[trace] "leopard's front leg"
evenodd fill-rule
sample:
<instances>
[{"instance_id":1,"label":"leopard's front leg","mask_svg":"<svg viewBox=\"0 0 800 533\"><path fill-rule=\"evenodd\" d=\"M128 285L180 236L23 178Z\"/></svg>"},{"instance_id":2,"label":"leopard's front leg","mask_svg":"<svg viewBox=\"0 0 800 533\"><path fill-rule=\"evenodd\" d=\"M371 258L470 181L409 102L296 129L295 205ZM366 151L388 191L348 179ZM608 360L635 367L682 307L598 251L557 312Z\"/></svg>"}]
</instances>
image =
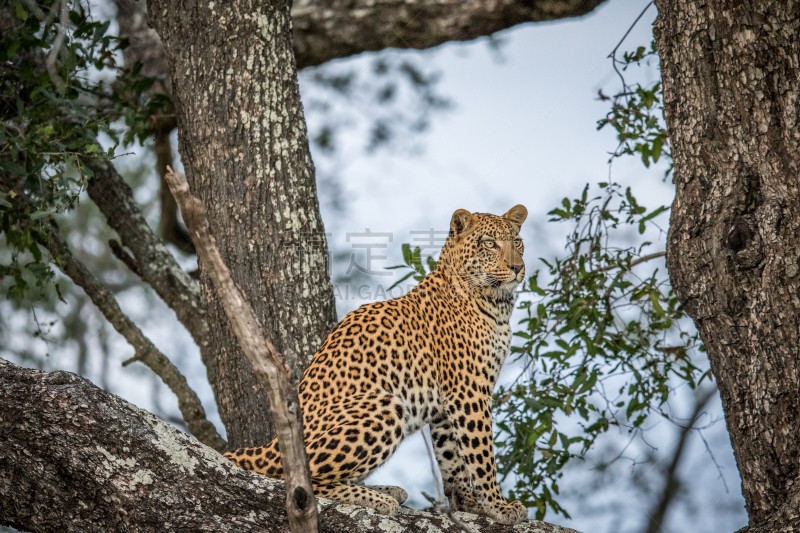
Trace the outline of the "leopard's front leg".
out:
<instances>
[{"instance_id":1,"label":"leopard's front leg","mask_svg":"<svg viewBox=\"0 0 800 533\"><path fill-rule=\"evenodd\" d=\"M485 515L502 524L515 524L527 517L527 510L520 501L507 502L502 495L498 484L493 444L492 423L489 395L474 395L471 399L462 393L459 397L450 399L446 408L447 418L452 424L452 432L461 458L471 479L473 494L480 504Z\"/></svg>"},{"instance_id":2,"label":"leopard's front leg","mask_svg":"<svg viewBox=\"0 0 800 533\"><path fill-rule=\"evenodd\" d=\"M477 514L482 514L482 509L472 492L470 476L465 464L459 453L458 446L454 435L452 422L448 418L443 418L430 424L430 431L432 439L432 443L441 474L444 486L444 493L448 500L450 508L454 511L462 511Z\"/></svg>"}]
</instances>

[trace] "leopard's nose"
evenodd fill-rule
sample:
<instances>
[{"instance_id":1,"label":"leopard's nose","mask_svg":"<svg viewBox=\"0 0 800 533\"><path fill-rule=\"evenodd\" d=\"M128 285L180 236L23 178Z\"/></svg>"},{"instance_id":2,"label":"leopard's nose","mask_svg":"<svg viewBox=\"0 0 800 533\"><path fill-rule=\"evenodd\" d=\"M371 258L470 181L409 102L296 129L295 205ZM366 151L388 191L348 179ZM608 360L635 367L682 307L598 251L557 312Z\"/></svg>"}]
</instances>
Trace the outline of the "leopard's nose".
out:
<instances>
[{"instance_id":1,"label":"leopard's nose","mask_svg":"<svg viewBox=\"0 0 800 533\"><path fill-rule=\"evenodd\" d=\"M510 265L509 267L515 274L515 275L522 271L524 267L524 264L520 264L516 265Z\"/></svg>"}]
</instances>

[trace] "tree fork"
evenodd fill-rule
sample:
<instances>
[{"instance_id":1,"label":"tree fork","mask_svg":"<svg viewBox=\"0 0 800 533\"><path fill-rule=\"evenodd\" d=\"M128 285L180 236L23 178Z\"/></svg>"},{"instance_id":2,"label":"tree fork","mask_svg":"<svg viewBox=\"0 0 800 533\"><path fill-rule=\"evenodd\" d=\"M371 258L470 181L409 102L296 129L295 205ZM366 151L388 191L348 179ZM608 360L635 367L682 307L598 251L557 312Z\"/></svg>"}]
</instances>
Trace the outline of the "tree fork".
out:
<instances>
[{"instance_id":1,"label":"tree fork","mask_svg":"<svg viewBox=\"0 0 800 533\"><path fill-rule=\"evenodd\" d=\"M124 362L123 367L134 361L141 361L160 377L177 397L179 409L191 433L203 443L219 451L228 450L227 442L220 436L212 423L208 421L202 404L196 394L189 386L186 379L169 359L155 347L130 318L121 310L115 297L107 285L91 273L85 265L74 257L54 221L50 220L46 239L38 238L38 244L48 250L54 262L77 286L81 287L104 317L125 339L135 350L135 356ZM12 200L14 209L20 212L31 209L20 183L17 187L16 195ZM9 190L13 190L14 186L13 180L6 174L0 174L0 184Z\"/></svg>"}]
</instances>

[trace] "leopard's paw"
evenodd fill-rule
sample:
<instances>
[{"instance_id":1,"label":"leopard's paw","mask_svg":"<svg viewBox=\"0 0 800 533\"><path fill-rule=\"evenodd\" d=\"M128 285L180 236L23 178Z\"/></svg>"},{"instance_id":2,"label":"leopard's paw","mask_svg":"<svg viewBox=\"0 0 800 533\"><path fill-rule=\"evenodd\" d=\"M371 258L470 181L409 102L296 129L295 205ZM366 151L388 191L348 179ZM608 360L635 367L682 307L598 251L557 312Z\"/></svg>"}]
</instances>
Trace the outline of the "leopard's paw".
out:
<instances>
[{"instance_id":1,"label":"leopard's paw","mask_svg":"<svg viewBox=\"0 0 800 533\"><path fill-rule=\"evenodd\" d=\"M450 510L469 513L481 515L485 514L483 508L471 492L455 492L448 496Z\"/></svg>"},{"instance_id":2,"label":"leopard's paw","mask_svg":"<svg viewBox=\"0 0 800 533\"><path fill-rule=\"evenodd\" d=\"M492 506L484 505L484 514L499 523L509 525L514 525L527 518L527 508L519 501L505 502L501 504L496 504Z\"/></svg>"},{"instance_id":3,"label":"leopard's paw","mask_svg":"<svg viewBox=\"0 0 800 533\"><path fill-rule=\"evenodd\" d=\"M394 486L368 486L368 488L388 495L395 499L399 504L403 504L407 500L408 496L407 492L400 487Z\"/></svg>"}]
</instances>

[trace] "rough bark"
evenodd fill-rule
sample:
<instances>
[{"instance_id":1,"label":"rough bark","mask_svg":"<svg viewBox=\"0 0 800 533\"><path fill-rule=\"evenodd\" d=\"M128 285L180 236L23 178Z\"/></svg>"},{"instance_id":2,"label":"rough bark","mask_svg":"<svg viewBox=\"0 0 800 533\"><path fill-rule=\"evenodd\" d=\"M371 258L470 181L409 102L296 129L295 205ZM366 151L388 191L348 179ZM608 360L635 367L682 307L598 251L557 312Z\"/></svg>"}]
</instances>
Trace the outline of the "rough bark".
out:
<instances>
[{"instance_id":1,"label":"rough bark","mask_svg":"<svg viewBox=\"0 0 800 533\"><path fill-rule=\"evenodd\" d=\"M97 387L77 375L62 371L50 373L21 368L0 358L0 524L37 532L131 531L289 532L285 513L283 483L237 467L217 453L149 413ZM456 533L459 529L444 516L404 509L393 517L380 516L370 509L319 500L321 532L339 533L396 532ZM499 533L509 531L508 527L496 524L484 517L455 513L477 533ZM532 520L514 527L518 533L577 533L573 530Z\"/></svg>"},{"instance_id":2,"label":"rough bark","mask_svg":"<svg viewBox=\"0 0 800 533\"><path fill-rule=\"evenodd\" d=\"M367 51L378 51L388 48L401 48L426 49L451 41L466 41L489 35L525 22L548 21L588 14L604 0L539 0L533 1L507 0L385 0L378 2L371 0L296 0L291 8L294 22L294 47L299 68L318 65L334 59L350 56Z\"/></svg>"},{"instance_id":3,"label":"rough bark","mask_svg":"<svg viewBox=\"0 0 800 533\"><path fill-rule=\"evenodd\" d=\"M186 220L201 263L211 279L235 334L260 384L266 391L270 404L280 449L280 457L287 496L286 507L289 524L293 533L316 533L318 529L318 517L311 481L309 465L304 444L302 414L297 392L291 385L291 369L287 361L264 336L264 332L247 300L230 276L230 272L220 257L214 238L210 233L203 203L190 193L188 184L184 176L167 167L165 179Z\"/></svg>"},{"instance_id":4,"label":"rough bark","mask_svg":"<svg viewBox=\"0 0 800 533\"><path fill-rule=\"evenodd\" d=\"M323 226L321 221L291 41L291 24L288 1L256 2L241 0L220 5L206 2L153 0L148 4L152 22L164 43L171 69L173 92L179 127L181 157L191 189L205 204L211 231L233 279L249 299L272 344L289 359L296 380L336 320L333 294L327 270L328 260ZM208 275L201 268L201 287L208 321L216 326L210 330L211 355L205 359L209 372L217 377L217 401L232 447L263 445L274 436L268 404L231 330L223 308Z\"/></svg>"},{"instance_id":5,"label":"rough bark","mask_svg":"<svg viewBox=\"0 0 800 533\"><path fill-rule=\"evenodd\" d=\"M673 288L700 331L719 387L751 524L759 527L780 515L789 522L771 523L774 531L798 527L796 489L800 472L800 372L798 368L800 321L798 258L800 254L800 200L798 172L800 129L798 125L798 73L800 4L796 1L741 1L729 0L672 2L661 0L655 29L664 85L665 115L672 143L676 191L667 246L667 263Z\"/></svg>"}]
</instances>

